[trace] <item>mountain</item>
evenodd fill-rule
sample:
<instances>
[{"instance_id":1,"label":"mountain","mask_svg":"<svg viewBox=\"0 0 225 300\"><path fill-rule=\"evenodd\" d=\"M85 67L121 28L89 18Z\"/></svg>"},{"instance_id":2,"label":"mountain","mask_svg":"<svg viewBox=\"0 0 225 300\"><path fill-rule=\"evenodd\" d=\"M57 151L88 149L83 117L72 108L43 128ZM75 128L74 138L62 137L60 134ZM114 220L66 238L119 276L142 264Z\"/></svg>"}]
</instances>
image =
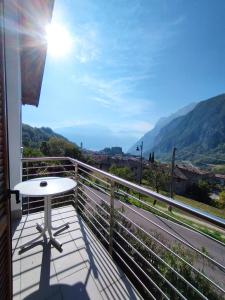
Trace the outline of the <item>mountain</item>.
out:
<instances>
[{"instance_id":1,"label":"mountain","mask_svg":"<svg viewBox=\"0 0 225 300\"><path fill-rule=\"evenodd\" d=\"M60 138L66 141L68 141L66 138L61 135L56 133L50 128L46 127L37 128L26 124L22 124L22 138L23 146L28 147L34 148L38 148L43 141L47 141L50 139L48 138L55 137Z\"/></svg>"},{"instance_id":2,"label":"mountain","mask_svg":"<svg viewBox=\"0 0 225 300\"><path fill-rule=\"evenodd\" d=\"M144 145L144 150L145 156L148 156L148 152L149 153L151 148L155 145L155 139L156 137L159 133L162 128L168 124L173 120L180 116L182 116L193 110L196 105L196 103L192 103L180 109L176 112L167 117L162 118L158 121L153 129L149 131L134 144L128 151L128 153L135 154L133 155L137 154L136 149L137 145L141 145L140 144L142 140Z\"/></svg>"},{"instance_id":3,"label":"mountain","mask_svg":"<svg viewBox=\"0 0 225 300\"><path fill-rule=\"evenodd\" d=\"M161 129L155 138L155 143L151 150L154 151L157 158L168 159L171 155L173 147L177 147L177 157L183 160L202 161L214 163L218 162L222 159L225 159L225 94L222 94L215 97L202 101L196 105L194 109L185 115L172 120L172 121Z\"/></svg>"},{"instance_id":4,"label":"mountain","mask_svg":"<svg viewBox=\"0 0 225 300\"><path fill-rule=\"evenodd\" d=\"M50 128L43 127L39 128L32 127L23 123L22 127L22 131L23 151L23 157L32 157L49 156L53 157L57 156L61 156L70 157L83 160L83 157L81 151L77 146L77 145L71 142L60 134L56 133Z\"/></svg>"}]
</instances>

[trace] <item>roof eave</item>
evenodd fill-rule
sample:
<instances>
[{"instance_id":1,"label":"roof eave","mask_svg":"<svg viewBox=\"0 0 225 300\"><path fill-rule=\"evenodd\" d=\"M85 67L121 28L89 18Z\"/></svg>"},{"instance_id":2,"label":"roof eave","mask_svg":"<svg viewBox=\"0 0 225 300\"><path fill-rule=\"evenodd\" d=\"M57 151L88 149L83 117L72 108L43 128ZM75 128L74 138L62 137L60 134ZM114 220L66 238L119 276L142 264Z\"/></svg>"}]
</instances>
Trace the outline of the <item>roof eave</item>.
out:
<instances>
[{"instance_id":1,"label":"roof eave","mask_svg":"<svg viewBox=\"0 0 225 300\"><path fill-rule=\"evenodd\" d=\"M47 43L44 37L45 35L45 30L46 26L51 20L54 3L54 0L24 0L20 9L20 20L21 32L20 36L21 54L21 71L22 93L22 104L27 104L31 105L38 106L39 102L46 58L47 50Z\"/></svg>"}]
</instances>

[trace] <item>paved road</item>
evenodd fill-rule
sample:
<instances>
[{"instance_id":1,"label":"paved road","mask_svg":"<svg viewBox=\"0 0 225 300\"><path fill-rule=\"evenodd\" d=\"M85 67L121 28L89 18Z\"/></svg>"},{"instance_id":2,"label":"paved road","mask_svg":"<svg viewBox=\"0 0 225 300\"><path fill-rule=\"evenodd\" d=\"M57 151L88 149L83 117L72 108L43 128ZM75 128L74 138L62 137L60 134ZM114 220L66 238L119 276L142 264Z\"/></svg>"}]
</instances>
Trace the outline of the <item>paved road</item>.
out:
<instances>
[{"instance_id":1,"label":"paved road","mask_svg":"<svg viewBox=\"0 0 225 300\"><path fill-rule=\"evenodd\" d=\"M123 202L115 199L115 208L119 208L124 207L123 214L131 220L137 224L151 234L158 232L157 233L157 237L166 245L170 246L176 242L180 244L177 240L177 238L187 243L201 251L204 249L206 250L208 255L224 266L225 266L225 247L219 243L199 233L189 229L185 228L185 227L151 213L135 206L129 204L125 207ZM209 260L205 259L204 260L199 258L196 267L204 264L204 272L211 278L219 283L225 290L225 270L212 265L211 263L205 263ZM100 196L102 198L109 203L110 201L110 197L102 192L92 188L87 187L84 192L96 202L101 205L102 201L97 197ZM162 230L166 230L174 235L174 237ZM159 226L162 228L164 228L160 230ZM94 195L93 192L98 195Z\"/></svg>"}]
</instances>

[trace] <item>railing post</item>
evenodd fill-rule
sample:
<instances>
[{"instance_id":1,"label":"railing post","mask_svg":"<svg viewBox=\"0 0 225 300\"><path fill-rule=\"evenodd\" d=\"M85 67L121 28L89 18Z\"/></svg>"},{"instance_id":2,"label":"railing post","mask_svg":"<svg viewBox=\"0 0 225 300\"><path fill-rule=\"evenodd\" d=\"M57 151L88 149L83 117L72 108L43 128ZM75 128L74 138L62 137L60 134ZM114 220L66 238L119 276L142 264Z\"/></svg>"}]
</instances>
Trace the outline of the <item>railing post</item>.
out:
<instances>
[{"instance_id":1,"label":"railing post","mask_svg":"<svg viewBox=\"0 0 225 300\"><path fill-rule=\"evenodd\" d=\"M79 180L78 173L78 164L79 163L75 162L75 180L77 183L77 187L76 185L74 193L75 201L75 207L77 210L78 204L78 178Z\"/></svg>"},{"instance_id":2,"label":"railing post","mask_svg":"<svg viewBox=\"0 0 225 300\"><path fill-rule=\"evenodd\" d=\"M31 198L27 197L27 213L29 216L30 212L30 199ZM29 170L28 168L29 164L28 162L25 163L26 167L26 180L30 179L29 178L28 174ZM23 209L23 196L22 198L22 211Z\"/></svg>"},{"instance_id":3,"label":"railing post","mask_svg":"<svg viewBox=\"0 0 225 300\"><path fill-rule=\"evenodd\" d=\"M109 252L112 257L113 251L113 239L114 221L114 208L115 190L116 186L114 181L111 181L110 194L110 220L109 237Z\"/></svg>"},{"instance_id":4,"label":"railing post","mask_svg":"<svg viewBox=\"0 0 225 300\"><path fill-rule=\"evenodd\" d=\"M25 163L26 169L26 180L28 180L28 162Z\"/></svg>"}]
</instances>

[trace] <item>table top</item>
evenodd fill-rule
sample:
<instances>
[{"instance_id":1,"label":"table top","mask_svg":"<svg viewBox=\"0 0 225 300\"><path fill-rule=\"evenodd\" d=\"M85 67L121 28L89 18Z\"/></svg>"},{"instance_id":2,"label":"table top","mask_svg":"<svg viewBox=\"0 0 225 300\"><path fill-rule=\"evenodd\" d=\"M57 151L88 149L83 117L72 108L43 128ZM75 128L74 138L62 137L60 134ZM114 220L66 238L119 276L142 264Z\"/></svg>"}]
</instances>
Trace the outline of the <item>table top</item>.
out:
<instances>
[{"instance_id":1,"label":"table top","mask_svg":"<svg viewBox=\"0 0 225 300\"><path fill-rule=\"evenodd\" d=\"M25 181L18 184L14 187L14 190L19 190L20 194L23 196L37 197L57 195L71 190L75 188L77 184L75 181L69 178L55 177L40 177L42 178L37 178ZM46 181L48 185L44 186L40 186L41 181Z\"/></svg>"}]
</instances>

